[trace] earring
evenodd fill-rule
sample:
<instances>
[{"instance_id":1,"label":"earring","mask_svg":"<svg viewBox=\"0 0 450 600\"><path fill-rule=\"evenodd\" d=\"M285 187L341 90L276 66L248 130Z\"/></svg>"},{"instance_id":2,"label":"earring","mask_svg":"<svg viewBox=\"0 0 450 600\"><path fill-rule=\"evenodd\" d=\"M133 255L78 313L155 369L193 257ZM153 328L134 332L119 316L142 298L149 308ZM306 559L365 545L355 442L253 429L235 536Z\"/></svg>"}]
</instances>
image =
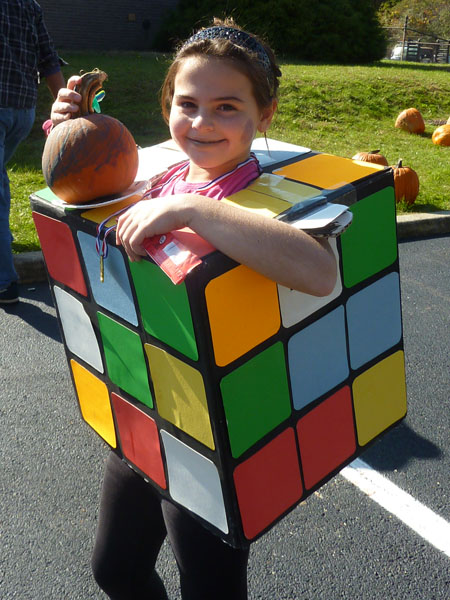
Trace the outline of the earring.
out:
<instances>
[{"instance_id":1,"label":"earring","mask_svg":"<svg viewBox=\"0 0 450 600\"><path fill-rule=\"evenodd\" d=\"M268 142L266 131L264 131L264 137L266 145L267 150L269 157L271 157L272 158L269 147Z\"/></svg>"}]
</instances>

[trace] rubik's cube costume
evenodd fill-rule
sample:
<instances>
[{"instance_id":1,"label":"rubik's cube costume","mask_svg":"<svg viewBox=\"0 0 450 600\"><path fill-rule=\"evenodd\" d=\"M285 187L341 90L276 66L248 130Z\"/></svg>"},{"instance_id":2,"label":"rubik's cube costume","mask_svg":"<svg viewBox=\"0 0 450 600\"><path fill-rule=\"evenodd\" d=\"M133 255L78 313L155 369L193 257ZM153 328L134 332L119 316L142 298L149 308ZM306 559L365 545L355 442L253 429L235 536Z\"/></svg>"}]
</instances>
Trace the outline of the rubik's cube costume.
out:
<instances>
[{"instance_id":1,"label":"rubik's cube costume","mask_svg":"<svg viewBox=\"0 0 450 600\"><path fill-rule=\"evenodd\" d=\"M265 150L264 140L256 140L253 149L264 171L249 187L221 201L286 221L320 236L338 233L353 219L350 228L330 240L338 265L338 278L332 294L321 299L285 288L221 254L192 232L184 232L181 251L196 256L196 266L176 286L152 258L131 264L123 250L108 239L103 254L104 281L99 277L98 225L110 226L109 216L134 201L135 197L87 206L65 206L47 189L33 194L31 202L61 328L68 361L82 417L121 457L164 497L182 507L228 543L239 548L258 538L294 507L365 450L367 446L406 415L406 397L394 191L392 170L269 140L270 154ZM170 142L140 151L146 178L181 159ZM168 260L176 263L184 258L176 244L166 248Z\"/></svg>"}]
</instances>

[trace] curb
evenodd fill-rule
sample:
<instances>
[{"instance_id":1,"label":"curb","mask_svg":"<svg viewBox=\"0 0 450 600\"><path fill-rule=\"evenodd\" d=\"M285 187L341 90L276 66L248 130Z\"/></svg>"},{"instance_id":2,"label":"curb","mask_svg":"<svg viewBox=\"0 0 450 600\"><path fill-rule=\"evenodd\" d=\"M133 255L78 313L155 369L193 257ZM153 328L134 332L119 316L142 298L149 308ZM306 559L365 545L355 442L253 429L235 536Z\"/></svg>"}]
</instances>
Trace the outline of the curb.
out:
<instances>
[{"instance_id":1,"label":"curb","mask_svg":"<svg viewBox=\"0 0 450 600\"><path fill-rule=\"evenodd\" d=\"M33 251L20 254L14 255L14 266L19 279L19 284L43 282L47 280L47 275L43 256L41 251Z\"/></svg>"},{"instance_id":2,"label":"curb","mask_svg":"<svg viewBox=\"0 0 450 600\"><path fill-rule=\"evenodd\" d=\"M450 233L450 211L438 211L431 213L417 213L397 216L397 235L399 241L436 235L440 235ZM34 283L46 281L47 277L43 256L41 251L35 251L14 255L14 263L19 279L19 283Z\"/></svg>"},{"instance_id":3,"label":"curb","mask_svg":"<svg viewBox=\"0 0 450 600\"><path fill-rule=\"evenodd\" d=\"M435 235L442 235L450 232L450 211L438 211L431 213L426 213L399 215L397 218L397 232L399 240L404 240Z\"/></svg>"}]
</instances>

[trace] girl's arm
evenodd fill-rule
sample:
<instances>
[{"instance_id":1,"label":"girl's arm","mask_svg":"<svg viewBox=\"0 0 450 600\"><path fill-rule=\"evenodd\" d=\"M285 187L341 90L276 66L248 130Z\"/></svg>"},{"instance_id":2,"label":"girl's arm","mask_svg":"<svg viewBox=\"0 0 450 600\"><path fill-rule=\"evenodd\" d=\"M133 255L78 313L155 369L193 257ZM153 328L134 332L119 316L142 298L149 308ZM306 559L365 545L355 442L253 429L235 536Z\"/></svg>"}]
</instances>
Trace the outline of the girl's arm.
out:
<instances>
[{"instance_id":1,"label":"girl's arm","mask_svg":"<svg viewBox=\"0 0 450 600\"><path fill-rule=\"evenodd\" d=\"M119 217L116 236L117 242L122 244L131 260L137 260L146 255L141 243L146 238L188 226L223 253L240 263L285 286L316 296L326 296L333 290L336 279L336 261L328 242L318 240L291 226L277 220L249 212L203 196L192 194L185 194L152 199L140 202Z\"/></svg>"}]
</instances>

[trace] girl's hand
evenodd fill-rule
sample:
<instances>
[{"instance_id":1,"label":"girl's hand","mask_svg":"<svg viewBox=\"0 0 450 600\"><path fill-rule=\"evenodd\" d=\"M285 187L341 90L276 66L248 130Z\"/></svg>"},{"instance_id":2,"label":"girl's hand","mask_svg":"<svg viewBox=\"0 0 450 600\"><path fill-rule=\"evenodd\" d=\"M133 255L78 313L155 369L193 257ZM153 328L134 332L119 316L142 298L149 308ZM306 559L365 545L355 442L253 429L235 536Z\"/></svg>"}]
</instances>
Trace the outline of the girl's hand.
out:
<instances>
[{"instance_id":1,"label":"girl's hand","mask_svg":"<svg viewBox=\"0 0 450 600\"><path fill-rule=\"evenodd\" d=\"M146 253L142 245L145 239L185 227L188 222L188 199L195 195L176 195L145 200L139 202L118 218L116 233L116 243L123 246L131 261L139 261Z\"/></svg>"},{"instance_id":2,"label":"girl's hand","mask_svg":"<svg viewBox=\"0 0 450 600\"><path fill-rule=\"evenodd\" d=\"M59 91L56 99L52 106L51 113L51 119L54 126L55 126L62 122L70 119L74 113L78 112L81 99L81 95L73 90L76 85L80 84L81 80L81 76L72 76L67 83L67 88L61 88Z\"/></svg>"}]
</instances>

